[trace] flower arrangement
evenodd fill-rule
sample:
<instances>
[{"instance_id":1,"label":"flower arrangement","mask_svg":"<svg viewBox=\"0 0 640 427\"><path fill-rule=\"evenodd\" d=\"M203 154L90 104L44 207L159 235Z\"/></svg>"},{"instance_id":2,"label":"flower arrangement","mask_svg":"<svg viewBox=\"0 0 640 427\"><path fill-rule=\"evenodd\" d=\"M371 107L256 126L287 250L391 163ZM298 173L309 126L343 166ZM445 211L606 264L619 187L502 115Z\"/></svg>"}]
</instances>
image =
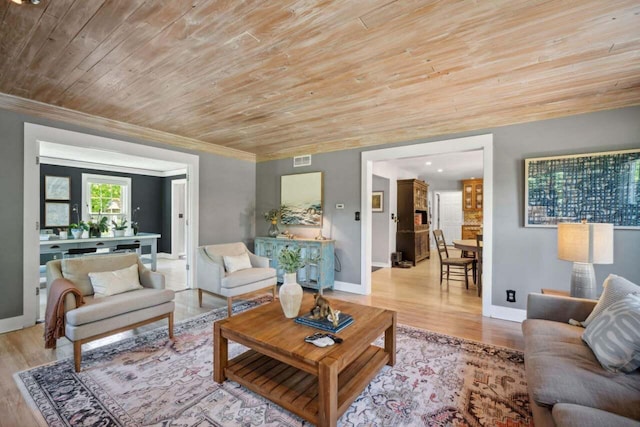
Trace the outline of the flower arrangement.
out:
<instances>
[{"instance_id":1,"label":"flower arrangement","mask_svg":"<svg viewBox=\"0 0 640 427\"><path fill-rule=\"evenodd\" d=\"M114 220L112 220L112 223L114 227L114 230L120 230L118 231L125 230L127 227L127 220L126 218L122 218L117 222Z\"/></svg>"},{"instance_id":2,"label":"flower arrangement","mask_svg":"<svg viewBox=\"0 0 640 427\"><path fill-rule=\"evenodd\" d=\"M280 216L280 210L278 209L272 209L267 212L264 212L263 215L265 219L265 221L270 222L273 224L276 224Z\"/></svg>"}]
</instances>

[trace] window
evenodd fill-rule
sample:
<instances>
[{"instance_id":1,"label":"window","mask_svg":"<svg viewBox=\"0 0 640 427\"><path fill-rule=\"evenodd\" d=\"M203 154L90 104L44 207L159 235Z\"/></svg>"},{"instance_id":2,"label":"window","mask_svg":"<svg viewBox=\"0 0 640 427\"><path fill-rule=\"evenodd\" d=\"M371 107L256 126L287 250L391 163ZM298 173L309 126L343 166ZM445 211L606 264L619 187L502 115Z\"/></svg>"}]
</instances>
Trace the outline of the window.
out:
<instances>
[{"instance_id":1,"label":"window","mask_svg":"<svg viewBox=\"0 0 640 427\"><path fill-rule=\"evenodd\" d=\"M118 221L123 218L130 221L131 205L131 178L89 174L82 174L82 186L83 190L82 199L82 217L86 220L96 220L102 216L106 216L110 222L113 220Z\"/></svg>"}]
</instances>

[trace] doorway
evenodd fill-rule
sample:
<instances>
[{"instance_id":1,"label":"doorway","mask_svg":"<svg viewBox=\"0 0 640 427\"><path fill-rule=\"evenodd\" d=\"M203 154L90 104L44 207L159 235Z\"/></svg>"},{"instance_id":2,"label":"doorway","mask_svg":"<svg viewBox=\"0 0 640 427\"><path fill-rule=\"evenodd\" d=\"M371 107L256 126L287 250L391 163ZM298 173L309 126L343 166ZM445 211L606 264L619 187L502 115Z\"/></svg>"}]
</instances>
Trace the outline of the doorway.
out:
<instances>
[{"instance_id":1,"label":"doorway","mask_svg":"<svg viewBox=\"0 0 640 427\"><path fill-rule=\"evenodd\" d=\"M188 205L186 223L188 225L186 235L186 256L188 268L188 284L192 287L196 277L195 264L195 248L198 243L198 221L199 157L196 155L103 137L39 125L24 123L24 130L24 194L23 263L23 314L18 322L12 324L14 329L33 325L36 321L38 299L37 295L40 273L39 269L40 199L40 174L39 161L40 143L45 142L74 147L101 150L107 158L113 154L123 154L162 161L180 163L186 165Z\"/></svg>"},{"instance_id":2,"label":"doorway","mask_svg":"<svg viewBox=\"0 0 640 427\"><path fill-rule=\"evenodd\" d=\"M462 191L441 191L434 194L434 203L433 220L432 229L441 229L449 241L454 240L461 239L461 229L463 222Z\"/></svg>"},{"instance_id":3,"label":"doorway","mask_svg":"<svg viewBox=\"0 0 640 427\"><path fill-rule=\"evenodd\" d=\"M186 213L188 205L185 179L172 180L171 197L171 241L172 243L171 248L172 258L177 259L181 259L185 257L187 248L186 243L187 224L186 220L187 216Z\"/></svg>"},{"instance_id":4,"label":"doorway","mask_svg":"<svg viewBox=\"0 0 640 427\"><path fill-rule=\"evenodd\" d=\"M358 292L367 295L371 293L372 222L371 213L372 205L371 200L374 163L379 161L408 158L431 155L482 150L484 185L484 203L483 207L484 225L484 243L483 256L484 260L483 281L482 310L483 316L491 317L494 309L491 302L492 282L492 218L490 210L492 205L493 193L493 134L487 134L461 138L363 152L361 160L361 284L357 288Z\"/></svg>"}]
</instances>

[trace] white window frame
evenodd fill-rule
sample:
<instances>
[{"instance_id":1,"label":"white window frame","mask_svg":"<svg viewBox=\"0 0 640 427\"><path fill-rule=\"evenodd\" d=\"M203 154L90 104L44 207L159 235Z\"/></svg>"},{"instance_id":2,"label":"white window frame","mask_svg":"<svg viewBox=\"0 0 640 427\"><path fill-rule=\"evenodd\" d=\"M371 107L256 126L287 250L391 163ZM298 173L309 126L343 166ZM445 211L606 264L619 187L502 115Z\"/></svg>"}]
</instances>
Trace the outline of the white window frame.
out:
<instances>
[{"instance_id":1,"label":"white window frame","mask_svg":"<svg viewBox=\"0 0 640 427\"><path fill-rule=\"evenodd\" d=\"M131 178L125 177L83 173L82 176L82 215L81 220L86 220L90 218L89 205L91 199L90 184L102 184L119 185L123 187L121 212L124 208L124 214L111 214L107 212L102 212L103 215L109 217L111 221L114 217L125 217L130 224L131 210L131 192L132 188L131 183ZM95 215L98 213L92 213Z\"/></svg>"}]
</instances>

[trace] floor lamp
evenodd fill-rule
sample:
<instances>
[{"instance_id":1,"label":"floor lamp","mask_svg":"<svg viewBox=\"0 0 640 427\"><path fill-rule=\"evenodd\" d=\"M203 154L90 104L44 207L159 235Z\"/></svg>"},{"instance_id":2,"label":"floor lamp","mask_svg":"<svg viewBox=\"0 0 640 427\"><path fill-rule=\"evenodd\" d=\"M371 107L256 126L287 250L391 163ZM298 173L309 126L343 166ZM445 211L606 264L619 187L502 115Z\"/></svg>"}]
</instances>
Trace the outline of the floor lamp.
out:
<instances>
[{"instance_id":1,"label":"floor lamp","mask_svg":"<svg viewBox=\"0 0 640 427\"><path fill-rule=\"evenodd\" d=\"M613 264L613 224L591 223L584 221L580 223L558 223L558 258L562 260L573 261L570 295L574 297L596 299L596 282L593 264Z\"/></svg>"}]
</instances>

